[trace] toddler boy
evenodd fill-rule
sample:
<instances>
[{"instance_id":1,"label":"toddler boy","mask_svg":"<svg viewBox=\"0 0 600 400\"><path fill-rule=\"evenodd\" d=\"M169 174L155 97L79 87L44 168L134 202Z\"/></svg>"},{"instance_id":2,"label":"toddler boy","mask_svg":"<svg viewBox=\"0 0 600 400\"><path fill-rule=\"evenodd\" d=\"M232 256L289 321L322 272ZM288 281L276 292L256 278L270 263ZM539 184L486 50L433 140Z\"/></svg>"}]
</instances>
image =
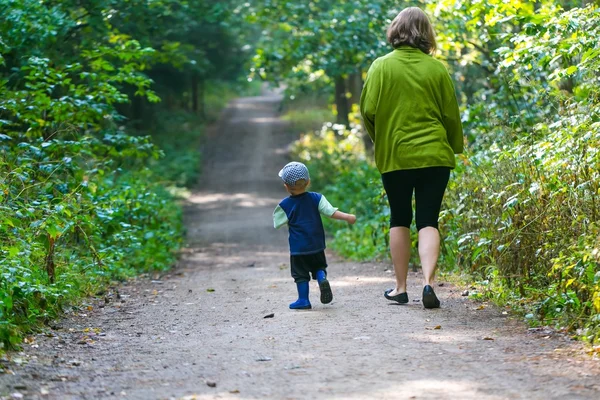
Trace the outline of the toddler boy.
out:
<instances>
[{"instance_id":1,"label":"toddler boy","mask_svg":"<svg viewBox=\"0 0 600 400\"><path fill-rule=\"evenodd\" d=\"M298 294L298 300L289 305L289 309L312 309L309 299L309 282L312 278L318 281L321 295L320 299L323 304L331 303L333 297L326 271L327 265L325 253L325 235L321 215L336 219L343 220L353 225L356 220L356 216L352 214L346 214L333 207L322 194L306 191L310 181L308 169L302 162L289 162L279 173L286 189L290 196L281 201L273 212L274 225L277 229L287 224L289 229L289 237L291 274L297 286Z\"/></svg>"}]
</instances>

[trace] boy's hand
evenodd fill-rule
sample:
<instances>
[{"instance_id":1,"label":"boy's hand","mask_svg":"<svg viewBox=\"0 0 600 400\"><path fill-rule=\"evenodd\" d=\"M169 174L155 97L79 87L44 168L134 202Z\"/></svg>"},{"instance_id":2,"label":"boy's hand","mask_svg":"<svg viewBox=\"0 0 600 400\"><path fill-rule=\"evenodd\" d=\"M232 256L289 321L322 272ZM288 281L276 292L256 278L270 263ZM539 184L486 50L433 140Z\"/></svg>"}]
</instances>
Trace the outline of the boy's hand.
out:
<instances>
[{"instance_id":1,"label":"boy's hand","mask_svg":"<svg viewBox=\"0 0 600 400\"><path fill-rule=\"evenodd\" d=\"M357 218L356 217L354 214L348 214L347 221L349 224L353 225L356 221Z\"/></svg>"}]
</instances>

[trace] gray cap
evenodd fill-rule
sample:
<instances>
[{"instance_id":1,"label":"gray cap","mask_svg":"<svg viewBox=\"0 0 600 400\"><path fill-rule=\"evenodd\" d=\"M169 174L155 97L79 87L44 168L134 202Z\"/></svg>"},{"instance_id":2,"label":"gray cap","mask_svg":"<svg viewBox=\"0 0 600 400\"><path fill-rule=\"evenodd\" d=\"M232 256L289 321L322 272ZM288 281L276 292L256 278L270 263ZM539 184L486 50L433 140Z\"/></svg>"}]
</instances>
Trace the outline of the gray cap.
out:
<instances>
[{"instance_id":1,"label":"gray cap","mask_svg":"<svg viewBox=\"0 0 600 400\"><path fill-rule=\"evenodd\" d=\"M309 172L307 168L303 163L299 162L290 162L283 167L279 173L279 177L289 186L295 186L296 181L303 179L307 181L310 179Z\"/></svg>"}]
</instances>

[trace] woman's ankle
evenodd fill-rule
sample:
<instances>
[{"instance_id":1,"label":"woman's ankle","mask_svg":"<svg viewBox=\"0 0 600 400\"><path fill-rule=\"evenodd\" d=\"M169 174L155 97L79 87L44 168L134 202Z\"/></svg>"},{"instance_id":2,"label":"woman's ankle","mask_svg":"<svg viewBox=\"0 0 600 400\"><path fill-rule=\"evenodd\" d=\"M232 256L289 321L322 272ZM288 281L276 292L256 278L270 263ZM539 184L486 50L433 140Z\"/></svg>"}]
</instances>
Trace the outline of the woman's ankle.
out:
<instances>
[{"instance_id":1,"label":"woman's ankle","mask_svg":"<svg viewBox=\"0 0 600 400\"><path fill-rule=\"evenodd\" d=\"M397 287L393 289L392 292L389 293L390 296L394 296L398 294L405 293L407 292L406 287L402 288L404 289L400 288L400 289Z\"/></svg>"}]
</instances>

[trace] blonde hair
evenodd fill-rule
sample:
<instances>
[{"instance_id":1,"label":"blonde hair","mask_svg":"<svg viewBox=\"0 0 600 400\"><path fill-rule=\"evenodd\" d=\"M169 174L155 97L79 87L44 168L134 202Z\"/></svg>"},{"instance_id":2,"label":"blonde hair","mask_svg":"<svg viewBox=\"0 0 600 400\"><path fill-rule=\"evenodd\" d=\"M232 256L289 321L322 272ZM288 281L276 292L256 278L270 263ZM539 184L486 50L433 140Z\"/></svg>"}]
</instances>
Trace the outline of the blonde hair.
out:
<instances>
[{"instance_id":1,"label":"blonde hair","mask_svg":"<svg viewBox=\"0 0 600 400\"><path fill-rule=\"evenodd\" d=\"M293 186L290 187L294 188L298 188L301 189L306 187L308 183L309 182L305 179L299 179L297 180L296 180Z\"/></svg>"},{"instance_id":2,"label":"blonde hair","mask_svg":"<svg viewBox=\"0 0 600 400\"><path fill-rule=\"evenodd\" d=\"M288 190L292 195L297 194L303 192L307 188L309 181L308 181L304 179L298 179L294 184L293 186L287 185L286 183L286 186Z\"/></svg>"},{"instance_id":3,"label":"blonde hair","mask_svg":"<svg viewBox=\"0 0 600 400\"><path fill-rule=\"evenodd\" d=\"M395 18L390 25L387 31L387 40L395 49L403 45L407 45L421 50L423 53L431 55L435 53L437 46L435 38L435 32L432 25L427 16L419 7L410 7L401 11Z\"/></svg>"}]
</instances>

